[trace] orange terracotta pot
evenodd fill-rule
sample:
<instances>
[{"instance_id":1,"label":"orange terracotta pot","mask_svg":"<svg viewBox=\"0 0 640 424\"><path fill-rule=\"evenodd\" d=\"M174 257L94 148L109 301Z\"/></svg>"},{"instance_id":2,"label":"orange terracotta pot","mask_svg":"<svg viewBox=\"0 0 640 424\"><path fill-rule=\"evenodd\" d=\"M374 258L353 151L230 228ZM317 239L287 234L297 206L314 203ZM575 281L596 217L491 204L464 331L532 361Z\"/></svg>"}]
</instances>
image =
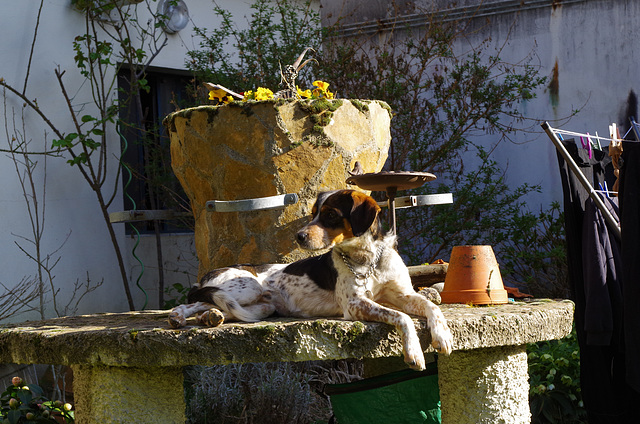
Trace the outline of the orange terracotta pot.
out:
<instances>
[{"instance_id":1,"label":"orange terracotta pot","mask_svg":"<svg viewBox=\"0 0 640 424\"><path fill-rule=\"evenodd\" d=\"M503 284L498 264L491 246L455 246L452 250L443 290L441 294L442 303L460 303L481 305L498 304L508 303L508 296Z\"/></svg>"}]
</instances>

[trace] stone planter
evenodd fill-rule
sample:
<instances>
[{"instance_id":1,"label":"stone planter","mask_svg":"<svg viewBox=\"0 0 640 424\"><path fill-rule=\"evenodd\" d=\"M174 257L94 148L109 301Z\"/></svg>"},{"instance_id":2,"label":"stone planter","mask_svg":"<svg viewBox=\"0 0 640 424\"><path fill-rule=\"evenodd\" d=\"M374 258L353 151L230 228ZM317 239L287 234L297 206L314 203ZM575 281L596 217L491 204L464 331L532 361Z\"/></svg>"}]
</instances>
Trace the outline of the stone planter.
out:
<instances>
[{"instance_id":1,"label":"stone planter","mask_svg":"<svg viewBox=\"0 0 640 424\"><path fill-rule=\"evenodd\" d=\"M326 100L321 102L251 102L218 106L204 106L177 111L164 120L170 134L172 167L190 200L195 220L196 249L200 264L199 276L214 268L239 263L255 263L291 262L308 255L297 248L294 234L305 224L317 192L348 187L345 181L356 160L360 162L365 172L379 172L386 160L390 143L390 113L387 104L377 101ZM283 209L225 213L207 211L205 205L208 200L238 200L271 196L295 192L301 198L297 204L287 206Z\"/></svg>"}]
</instances>

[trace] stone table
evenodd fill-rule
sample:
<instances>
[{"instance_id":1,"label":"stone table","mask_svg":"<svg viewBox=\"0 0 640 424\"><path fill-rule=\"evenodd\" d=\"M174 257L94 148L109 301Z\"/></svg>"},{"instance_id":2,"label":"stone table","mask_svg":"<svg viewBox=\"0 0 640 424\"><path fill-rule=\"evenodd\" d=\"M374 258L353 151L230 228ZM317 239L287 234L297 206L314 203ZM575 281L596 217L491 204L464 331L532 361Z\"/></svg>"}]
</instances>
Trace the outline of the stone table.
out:
<instances>
[{"instance_id":1,"label":"stone table","mask_svg":"<svg viewBox=\"0 0 640 424\"><path fill-rule=\"evenodd\" d=\"M73 368L77 424L103 422L131 422L133 416L136 423L181 423L185 421L185 406L182 369L186 366L258 362L324 360L352 358L373 359L401 356L400 338L392 326L378 323L348 321L339 319L280 319L248 324L228 323L216 328L204 328L192 324L182 329L171 329L167 323L167 311L137 312L87 315L0 326L0 363L69 365ZM526 423L530 421L528 398L528 376L526 344L544 340L559 339L569 334L572 327L574 306L571 301L538 301L483 307L469 307L465 305L441 305L454 337L454 352L449 356L439 356L439 379L443 424L483 423ZM423 348L428 352L432 351L425 321L415 319Z\"/></svg>"}]
</instances>

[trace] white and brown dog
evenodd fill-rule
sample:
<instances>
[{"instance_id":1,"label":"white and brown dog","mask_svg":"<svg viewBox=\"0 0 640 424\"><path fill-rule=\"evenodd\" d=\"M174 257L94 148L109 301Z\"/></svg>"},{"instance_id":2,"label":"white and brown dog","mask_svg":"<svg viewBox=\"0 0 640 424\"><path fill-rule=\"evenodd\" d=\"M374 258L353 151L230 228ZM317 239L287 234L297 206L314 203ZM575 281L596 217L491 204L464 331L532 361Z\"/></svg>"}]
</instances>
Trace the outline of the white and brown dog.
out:
<instances>
[{"instance_id":1,"label":"white and brown dog","mask_svg":"<svg viewBox=\"0 0 640 424\"><path fill-rule=\"evenodd\" d=\"M413 321L407 314L426 317L431 334L432 346L441 353L448 354L452 351L452 337L443 314L438 307L413 289L408 270L395 248L396 235L384 235L378 218L380 208L374 199L360 192L349 190L320 193L312 210L313 220L298 232L297 240L301 247L310 250L333 249L321 255L301 260L287 265L239 266L218 269L207 274L188 294L188 304L177 306L170 313L169 322L175 329L185 325L187 317L197 314L199 323L212 326L219 325L223 320L259 321L275 313L281 316L293 317L342 316L346 319L381 322L394 325L402 339L405 362L415 369L425 369L425 360ZM380 303L388 304L400 310L384 306Z\"/></svg>"}]
</instances>

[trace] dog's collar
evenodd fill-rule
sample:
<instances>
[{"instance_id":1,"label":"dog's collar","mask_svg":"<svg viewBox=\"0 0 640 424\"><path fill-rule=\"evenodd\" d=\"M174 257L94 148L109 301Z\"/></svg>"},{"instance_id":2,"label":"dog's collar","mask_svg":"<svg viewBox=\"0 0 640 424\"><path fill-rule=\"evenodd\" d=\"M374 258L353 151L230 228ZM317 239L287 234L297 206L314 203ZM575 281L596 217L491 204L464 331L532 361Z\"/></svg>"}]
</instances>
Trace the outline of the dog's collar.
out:
<instances>
[{"instance_id":1,"label":"dog's collar","mask_svg":"<svg viewBox=\"0 0 640 424\"><path fill-rule=\"evenodd\" d=\"M355 271L353 265L350 261L348 256L344 253L340 251L340 256L342 257L343 261L347 267L356 278L356 285L365 288L367 296L371 298L373 297L372 293L368 287L368 283L369 279L377 267L383 252L385 248L385 244L380 244L376 252L374 259L365 273L360 273Z\"/></svg>"}]
</instances>

